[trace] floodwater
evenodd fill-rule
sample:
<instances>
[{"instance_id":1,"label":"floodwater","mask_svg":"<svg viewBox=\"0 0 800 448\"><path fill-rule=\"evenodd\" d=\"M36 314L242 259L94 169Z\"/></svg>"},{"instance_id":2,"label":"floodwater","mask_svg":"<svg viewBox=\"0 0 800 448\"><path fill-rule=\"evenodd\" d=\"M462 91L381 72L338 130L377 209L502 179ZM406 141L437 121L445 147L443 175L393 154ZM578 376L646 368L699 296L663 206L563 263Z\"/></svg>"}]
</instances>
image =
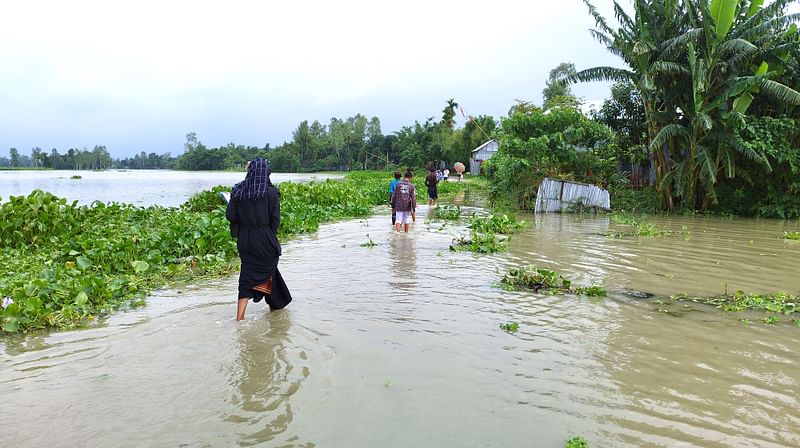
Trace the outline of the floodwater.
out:
<instances>
[{"instance_id":1,"label":"floodwater","mask_svg":"<svg viewBox=\"0 0 800 448\"><path fill-rule=\"evenodd\" d=\"M570 435L586 436L592 447L800 447L800 329L790 324L765 325L756 314L725 314L703 306L686 307L680 315L660 313L652 300L634 299L624 292L717 294L723 286L766 292L800 292L800 244L776 238L785 230L798 230L797 223L674 217L657 223L683 233L661 238L609 238L604 234L625 230L602 218L555 215L535 218L527 230L513 237L509 253L484 256L448 252L449 243L465 224L425 223L426 206L409 234L393 234L385 214L366 220L335 223L286 244L280 267L295 297L288 309L269 313L262 304L251 304L244 323L233 322L236 278L157 292L143 309L117 313L98 328L9 340L0 358L0 438L4 446L377 447L561 447ZM556 269L580 284L603 281L612 296L602 299L502 291L492 286L509 267L531 263ZM501 332L499 323L519 321L518 333ZM359 246L370 238L379 245L371 248ZM754 322L747 327L737 320L745 316Z\"/></svg>"},{"instance_id":2,"label":"floodwater","mask_svg":"<svg viewBox=\"0 0 800 448\"><path fill-rule=\"evenodd\" d=\"M196 193L220 185L233 185L244 178L245 172L201 171L197 172L162 170L131 170L75 171L47 170L39 171L16 171L0 170L0 199L7 200L9 196L26 195L36 189L44 190L71 201L76 200L82 204L89 204L95 201L128 203L141 206L159 205L168 207L180 205ZM342 177L337 175L273 173L272 180L276 183L287 181L299 182ZM80 179L72 179L71 176L80 176Z\"/></svg>"}]
</instances>

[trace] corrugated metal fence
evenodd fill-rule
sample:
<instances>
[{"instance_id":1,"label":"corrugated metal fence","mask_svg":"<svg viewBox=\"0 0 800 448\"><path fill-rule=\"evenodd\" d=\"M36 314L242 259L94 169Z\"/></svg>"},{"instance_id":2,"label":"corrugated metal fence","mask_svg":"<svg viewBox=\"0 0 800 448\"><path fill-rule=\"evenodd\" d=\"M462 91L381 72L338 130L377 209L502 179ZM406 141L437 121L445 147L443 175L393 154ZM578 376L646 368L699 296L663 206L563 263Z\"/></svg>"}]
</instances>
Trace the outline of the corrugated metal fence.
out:
<instances>
[{"instance_id":1,"label":"corrugated metal fence","mask_svg":"<svg viewBox=\"0 0 800 448\"><path fill-rule=\"evenodd\" d=\"M536 200L535 213L568 212L580 207L598 208L606 210L610 210L610 197L608 191L593 185L551 179L545 178L539 186Z\"/></svg>"}]
</instances>

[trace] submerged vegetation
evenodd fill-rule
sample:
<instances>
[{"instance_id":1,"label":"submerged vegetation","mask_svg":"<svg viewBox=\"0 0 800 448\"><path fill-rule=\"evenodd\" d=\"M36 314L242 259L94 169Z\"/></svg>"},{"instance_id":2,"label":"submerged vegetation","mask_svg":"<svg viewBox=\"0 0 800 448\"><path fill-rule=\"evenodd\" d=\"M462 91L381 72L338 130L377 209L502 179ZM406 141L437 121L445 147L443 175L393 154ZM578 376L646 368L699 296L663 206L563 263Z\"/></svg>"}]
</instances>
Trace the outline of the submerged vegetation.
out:
<instances>
[{"instance_id":1,"label":"submerged vegetation","mask_svg":"<svg viewBox=\"0 0 800 448\"><path fill-rule=\"evenodd\" d=\"M536 292L543 291L547 293L564 293L589 296L603 297L607 296L606 290L601 286L597 285L593 285L586 287L572 287L572 281L565 278L558 272L534 266L524 266L512 269L505 275L501 278L500 285L504 290L511 291L522 289L535 291Z\"/></svg>"},{"instance_id":2,"label":"submerged vegetation","mask_svg":"<svg viewBox=\"0 0 800 448\"><path fill-rule=\"evenodd\" d=\"M634 230L627 232L611 232L607 235L614 238L620 238L628 236L647 237L662 237L681 233L660 228L643 216L637 216L627 213L615 212L611 214L611 221L615 224L625 226L632 226Z\"/></svg>"},{"instance_id":3,"label":"submerged vegetation","mask_svg":"<svg viewBox=\"0 0 800 448\"><path fill-rule=\"evenodd\" d=\"M516 216L505 214L492 213L486 216L481 216L477 214L473 213L469 222L469 228L476 232L485 233L512 234L521 231L526 225L526 221L517 221Z\"/></svg>"},{"instance_id":4,"label":"submerged vegetation","mask_svg":"<svg viewBox=\"0 0 800 448\"><path fill-rule=\"evenodd\" d=\"M501 323L499 326L501 330L511 333L518 331L519 327L519 323L515 322L509 322L507 323Z\"/></svg>"},{"instance_id":5,"label":"submerged vegetation","mask_svg":"<svg viewBox=\"0 0 800 448\"><path fill-rule=\"evenodd\" d=\"M517 221L513 215L501 214L491 214L484 216L473 213L469 221L469 226L470 230L468 234L462 234L453 239L453 243L450 247L450 251L468 251L481 254L486 254L506 251L510 240L510 236L498 236L498 234L505 235L518 232L523 229L526 225L524 221Z\"/></svg>"},{"instance_id":6,"label":"submerged vegetation","mask_svg":"<svg viewBox=\"0 0 800 448\"><path fill-rule=\"evenodd\" d=\"M459 220L462 212L461 207L454 205L446 205L438 204L433 210L433 214L435 219L448 220Z\"/></svg>"},{"instance_id":7,"label":"submerged vegetation","mask_svg":"<svg viewBox=\"0 0 800 448\"><path fill-rule=\"evenodd\" d=\"M577 436L569 439L565 442L565 448L588 448L589 446L588 441L582 437Z\"/></svg>"},{"instance_id":8,"label":"submerged vegetation","mask_svg":"<svg viewBox=\"0 0 800 448\"><path fill-rule=\"evenodd\" d=\"M0 295L3 299L0 311L0 328L7 333L55 327L64 328L78 326L122 306L137 306L148 292L167 283L228 274L236 269L236 244L230 234L223 200L218 193L227 189L221 186L195 195L179 208L141 207L118 203L81 205L38 190L27 196L12 197L0 207L4 219L0 223L0 266L5 274L0 279ZM376 205L385 204L390 175L386 173L360 173L341 181L310 182L306 184L284 183L280 185L282 207L280 237L316 231L322 223L344 218L369 216ZM449 192L465 187L452 183Z\"/></svg>"},{"instance_id":9,"label":"submerged vegetation","mask_svg":"<svg viewBox=\"0 0 800 448\"><path fill-rule=\"evenodd\" d=\"M453 244L449 246L451 251L468 251L480 254L489 254L499 252L505 252L508 248L509 237L499 237L492 233L480 233L472 230L469 234L462 234L453 239Z\"/></svg>"},{"instance_id":10,"label":"submerged vegetation","mask_svg":"<svg viewBox=\"0 0 800 448\"><path fill-rule=\"evenodd\" d=\"M769 313L781 316L786 316L795 319L800 318L800 297L782 292L768 295L749 293L739 290L734 293L710 297L696 297L683 294L671 296L668 301L664 301L661 305L667 305L678 302L693 302L713 306L727 312L735 312L752 311ZM775 323L779 322L779 316L768 316L778 319L768 323Z\"/></svg>"}]
</instances>

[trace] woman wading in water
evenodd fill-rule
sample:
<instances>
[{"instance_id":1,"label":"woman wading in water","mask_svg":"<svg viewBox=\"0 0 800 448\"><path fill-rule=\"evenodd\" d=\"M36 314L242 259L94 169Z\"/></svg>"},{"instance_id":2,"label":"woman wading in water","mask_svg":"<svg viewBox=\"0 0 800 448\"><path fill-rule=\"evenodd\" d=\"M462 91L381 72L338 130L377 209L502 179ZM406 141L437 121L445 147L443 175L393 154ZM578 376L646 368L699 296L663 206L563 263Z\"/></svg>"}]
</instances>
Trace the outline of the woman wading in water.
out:
<instances>
[{"instance_id":1,"label":"woman wading in water","mask_svg":"<svg viewBox=\"0 0 800 448\"><path fill-rule=\"evenodd\" d=\"M281 246L276 236L280 223L280 203L278 189L272 185L270 178L271 170L269 161L257 156L248 165L245 180L235 185L232 191L226 214L227 218L231 223L231 235L237 239L237 247L241 261L237 313L236 320L243 320L249 299L258 302L265 298L271 310L282 309L292 301L291 295L277 267L281 251Z\"/></svg>"}]
</instances>

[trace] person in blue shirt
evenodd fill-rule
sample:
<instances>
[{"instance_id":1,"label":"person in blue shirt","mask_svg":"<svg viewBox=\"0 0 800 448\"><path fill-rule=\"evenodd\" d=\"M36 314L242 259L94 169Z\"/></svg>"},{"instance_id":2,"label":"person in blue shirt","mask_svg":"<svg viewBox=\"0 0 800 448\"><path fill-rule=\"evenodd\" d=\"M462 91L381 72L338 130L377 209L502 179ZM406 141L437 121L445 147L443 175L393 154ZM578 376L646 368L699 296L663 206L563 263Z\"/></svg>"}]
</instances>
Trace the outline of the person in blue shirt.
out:
<instances>
[{"instance_id":1,"label":"person in blue shirt","mask_svg":"<svg viewBox=\"0 0 800 448\"><path fill-rule=\"evenodd\" d=\"M394 174L394 180L391 181L389 185L389 199L390 205L392 212L392 225L394 226L396 222L396 211L394 203L392 202L392 198L395 191L396 185L401 182L402 174L397 170Z\"/></svg>"}]
</instances>

